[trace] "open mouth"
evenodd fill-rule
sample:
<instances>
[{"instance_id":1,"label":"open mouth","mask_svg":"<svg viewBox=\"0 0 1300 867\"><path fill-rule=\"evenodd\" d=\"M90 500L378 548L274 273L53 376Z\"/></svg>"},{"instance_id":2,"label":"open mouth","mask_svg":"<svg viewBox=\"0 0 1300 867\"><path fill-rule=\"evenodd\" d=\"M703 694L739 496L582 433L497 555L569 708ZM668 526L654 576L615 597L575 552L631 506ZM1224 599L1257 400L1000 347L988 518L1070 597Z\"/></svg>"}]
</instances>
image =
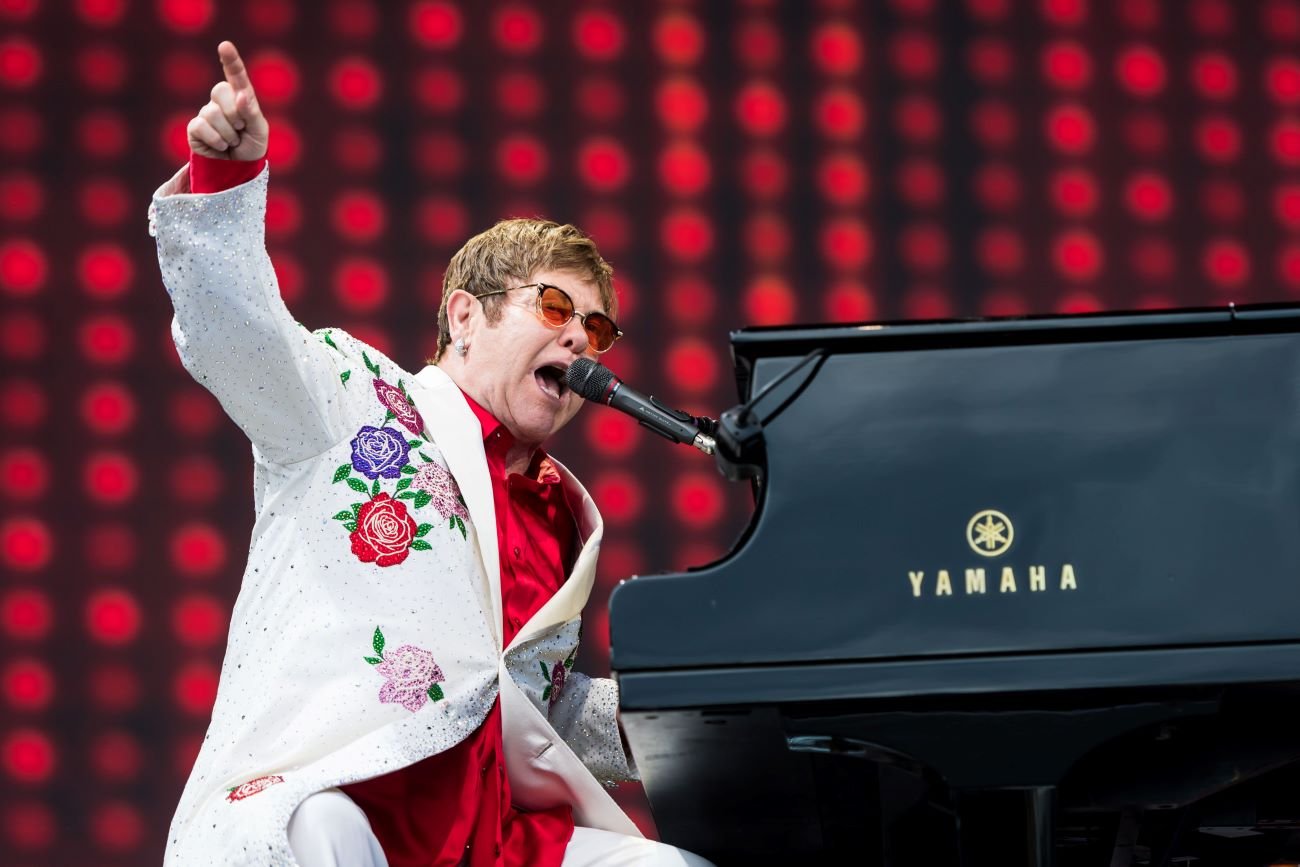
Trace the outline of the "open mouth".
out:
<instances>
[{"instance_id":1,"label":"open mouth","mask_svg":"<svg viewBox=\"0 0 1300 867\"><path fill-rule=\"evenodd\" d=\"M541 390L556 400L560 400L568 390L564 368L556 365L545 365L534 371L534 376Z\"/></svg>"}]
</instances>

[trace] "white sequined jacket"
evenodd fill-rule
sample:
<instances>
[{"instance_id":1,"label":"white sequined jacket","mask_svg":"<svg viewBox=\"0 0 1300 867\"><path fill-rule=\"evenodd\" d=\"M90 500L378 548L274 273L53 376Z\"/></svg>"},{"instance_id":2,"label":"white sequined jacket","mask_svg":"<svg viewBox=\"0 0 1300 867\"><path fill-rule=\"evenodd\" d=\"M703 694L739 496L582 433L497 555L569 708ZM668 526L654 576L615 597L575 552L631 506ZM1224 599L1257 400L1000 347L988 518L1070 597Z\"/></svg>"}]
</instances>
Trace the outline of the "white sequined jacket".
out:
<instances>
[{"instance_id":1,"label":"white sequined jacket","mask_svg":"<svg viewBox=\"0 0 1300 867\"><path fill-rule=\"evenodd\" d=\"M163 277L175 309L173 336L186 369L217 398L254 445L255 518L246 573L235 605L212 721L170 827L166 865L293 865L285 828L294 809L313 792L391 772L452 747L477 728L500 695L507 771L516 805L529 810L569 803L578 825L639 835L600 783L632 778L616 729L616 685L571 672L581 613L592 586L603 523L591 499L570 472L557 464L584 545L566 583L503 649L495 512L479 424L451 379L432 365L413 375L341 330L310 332L295 321L282 302L263 238L268 170L246 184L210 196L189 194L187 168L156 191L149 213Z\"/></svg>"}]
</instances>

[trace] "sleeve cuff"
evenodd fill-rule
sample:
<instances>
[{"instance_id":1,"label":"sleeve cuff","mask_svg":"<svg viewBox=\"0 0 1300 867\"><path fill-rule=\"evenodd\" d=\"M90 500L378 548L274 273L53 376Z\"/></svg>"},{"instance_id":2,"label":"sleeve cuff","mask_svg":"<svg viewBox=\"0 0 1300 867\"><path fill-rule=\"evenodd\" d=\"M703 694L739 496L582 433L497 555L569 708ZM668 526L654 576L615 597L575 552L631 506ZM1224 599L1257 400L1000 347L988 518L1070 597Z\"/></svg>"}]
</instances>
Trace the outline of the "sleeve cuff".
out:
<instances>
[{"instance_id":1,"label":"sleeve cuff","mask_svg":"<svg viewBox=\"0 0 1300 867\"><path fill-rule=\"evenodd\" d=\"M243 161L209 158L191 152L189 162L190 171L189 175L190 191L195 194L214 193L226 190L250 181L259 175L267 162L265 157L255 161Z\"/></svg>"}]
</instances>

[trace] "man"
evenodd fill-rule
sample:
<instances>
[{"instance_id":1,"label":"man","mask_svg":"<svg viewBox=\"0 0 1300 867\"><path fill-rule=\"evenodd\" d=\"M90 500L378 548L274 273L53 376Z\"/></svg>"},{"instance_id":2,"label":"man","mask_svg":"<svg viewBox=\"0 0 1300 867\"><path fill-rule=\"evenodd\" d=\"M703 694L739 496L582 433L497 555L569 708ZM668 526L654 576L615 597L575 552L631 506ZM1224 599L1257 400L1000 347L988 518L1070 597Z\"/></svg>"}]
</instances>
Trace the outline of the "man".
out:
<instances>
[{"instance_id":1,"label":"man","mask_svg":"<svg viewBox=\"0 0 1300 867\"><path fill-rule=\"evenodd\" d=\"M392 865L696 865L708 862L668 846L645 841L600 784L633 777L618 734L616 685L571 672L602 531L601 518L581 485L540 446L577 413L582 400L565 387L563 372L575 358L606 351L619 335L610 269L589 239L570 226L535 220L507 221L474 238L452 259L444 284L436 363L414 375L340 330L306 331L283 306L263 243L268 127L236 47L224 41L218 50L226 76L188 127L192 161L156 193L150 211L164 281L175 305L174 338L186 368L216 396L254 444L256 522L209 730L172 822L167 864Z\"/></svg>"}]
</instances>

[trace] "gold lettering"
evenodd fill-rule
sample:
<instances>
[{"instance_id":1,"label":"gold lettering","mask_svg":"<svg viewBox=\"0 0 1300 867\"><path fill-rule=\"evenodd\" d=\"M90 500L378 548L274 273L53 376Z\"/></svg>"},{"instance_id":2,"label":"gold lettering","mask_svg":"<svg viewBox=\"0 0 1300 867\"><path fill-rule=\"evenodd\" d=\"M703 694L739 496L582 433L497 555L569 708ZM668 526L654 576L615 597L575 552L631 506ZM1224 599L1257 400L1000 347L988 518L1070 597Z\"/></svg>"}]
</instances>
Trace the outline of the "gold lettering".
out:
<instances>
[{"instance_id":1,"label":"gold lettering","mask_svg":"<svg viewBox=\"0 0 1300 867\"><path fill-rule=\"evenodd\" d=\"M908 575L912 588L913 595L918 598L921 596L923 579L924 573L920 571L909 571Z\"/></svg>"},{"instance_id":2,"label":"gold lettering","mask_svg":"<svg viewBox=\"0 0 1300 867\"><path fill-rule=\"evenodd\" d=\"M1067 563L1062 568L1060 583L1060 590L1077 590L1077 585L1074 570L1072 565Z\"/></svg>"},{"instance_id":3,"label":"gold lettering","mask_svg":"<svg viewBox=\"0 0 1300 867\"><path fill-rule=\"evenodd\" d=\"M953 595L953 591L950 576L947 570L939 570L937 578L936 591L935 596Z\"/></svg>"},{"instance_id":4,"label":"gold lettering","mask_svg":"<svg viewBox=\"0 0 1300 867\"><path fill-rule=\"evenodd\" d=\"M973 593L984 594L986 591L985 570L983 568L973 569L967 568L965 572L966 594L970 595Z\"/></svg>"},{"instance_id":5,"label":"gold lettering","mask_svg":"<svg viewBox=\"0 0 1300 867\"><path fill-rule=\"evenodd\" d=\"M1046 587L1046 571L1044 566L1032 566L1029 568L1030 576L1030 588L1031 592L1036 592L1045 591Z\"/></svg>"},{"instance_id":6,"label":"gold lettering","mask_svg":"<svg viewBox=\"0 0 1300 867\"><path fill-rule=\"evenodd\" d=\"M1008 566L1004 566L1002 570L1000 588L1000 593L1013 593L1017 592L1016 581L1012 567Z\"/></svg>"}]
</instances>

